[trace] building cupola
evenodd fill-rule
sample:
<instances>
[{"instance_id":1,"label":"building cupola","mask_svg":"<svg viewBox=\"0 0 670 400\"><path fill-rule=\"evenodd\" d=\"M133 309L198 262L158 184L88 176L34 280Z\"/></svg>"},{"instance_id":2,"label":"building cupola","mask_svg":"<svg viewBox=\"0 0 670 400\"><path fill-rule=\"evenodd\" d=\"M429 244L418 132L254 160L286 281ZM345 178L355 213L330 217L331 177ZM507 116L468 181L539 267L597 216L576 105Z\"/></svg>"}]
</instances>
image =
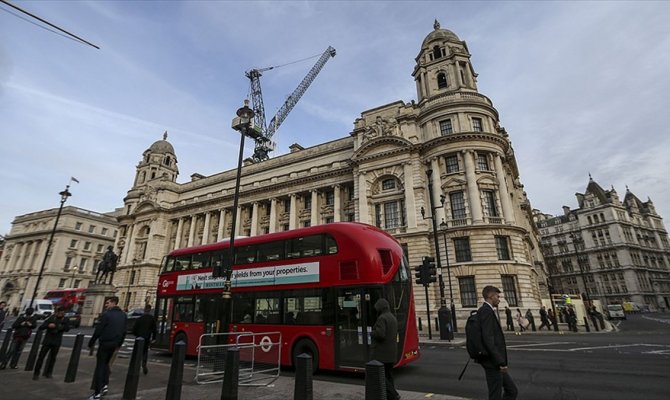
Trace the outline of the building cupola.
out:
<instances>
[{"instance_id":1,"label":"building cupola","mask_svg":"<svg viewBox=\"0 0 670 400\"><path fill-rule=\"evenodd\" d=\"M178 174L177 160L173 146L167 140L167 130L163 135L163 139L155 142L146 150L143 152L143 156L137 167L135 182L133 186L135 187L144 185L148 182L157 179L166 180L172 182L176 182Z\"/></svg>"}]
</instances>

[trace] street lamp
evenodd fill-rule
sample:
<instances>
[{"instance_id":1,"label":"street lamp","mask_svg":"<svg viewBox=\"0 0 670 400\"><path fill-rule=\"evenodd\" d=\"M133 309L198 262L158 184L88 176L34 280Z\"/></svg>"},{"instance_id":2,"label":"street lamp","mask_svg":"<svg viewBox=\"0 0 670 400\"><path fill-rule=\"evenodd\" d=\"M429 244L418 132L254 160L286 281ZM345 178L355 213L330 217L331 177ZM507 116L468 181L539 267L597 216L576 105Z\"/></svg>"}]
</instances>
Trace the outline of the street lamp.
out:
<instances>
[{"instance_id":1,"label":"street lamp","mask_svg":"<svg viewBox=\"0 0 670 400\"><path fill-rule=\"evenodd\" d=\"M450 307L452 315L453 323L453 328L454 332L458 332L456 320L455 315L455 306L453 298L453 294L451 276L450 270L448 249L447 230L447 223L443 220L440 225L443 235L445 251L446 267L448 275L448 280L450 296Z\"/></svg>"},{"instance_id":2,"label":"street lamp","mask_svg":"<svg viewBox=\"0 0 670 400\"><path fill-rule=\"evenodd\" d=\"M130 295L130 288L131 284L134 279L134 273L135 267L139 260L137 259L133 259L132 262L131 266L131 270L128 278L128 282L126 294L125 305L125 309L128 310L129 308L130 298L129 293Z\"/></svg>"},{"instance_id":3,"label":"street lamp","mask_svg":"<svg viewBox=\"0 0 670 400\"><path fill-rule=\"evenodd\" d=\"M52 231L50 235L45 254L38 276L32 296L29 307L32 307L36 297L38 288L43 274L44 270L49 254L57 227L62 211L64 205L68 198L72 195L68 190L71 185L67 184L65 189L58 194L61 196L60 205L56 217Z\"/></svg>"}]
</instances>

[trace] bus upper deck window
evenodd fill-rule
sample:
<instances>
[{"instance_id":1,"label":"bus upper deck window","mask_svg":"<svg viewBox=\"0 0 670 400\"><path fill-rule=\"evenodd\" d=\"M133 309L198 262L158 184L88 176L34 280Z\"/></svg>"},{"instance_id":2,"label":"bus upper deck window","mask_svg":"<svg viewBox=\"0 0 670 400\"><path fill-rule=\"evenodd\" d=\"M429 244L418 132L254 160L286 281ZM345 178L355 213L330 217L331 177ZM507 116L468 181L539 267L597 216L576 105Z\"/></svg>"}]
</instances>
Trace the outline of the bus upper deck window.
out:
<instances>
[{"instance_id":1,"label":"bus upper deck window","mask_svg":"<svg viewBox=\"0 0 670 400\"><path fill-rule=\"evenodd\" d=\"M329 235L325 235L325 242L326 254L336 254L338 251L337 243L333 237Z\"/></svg>"}]
</instances>

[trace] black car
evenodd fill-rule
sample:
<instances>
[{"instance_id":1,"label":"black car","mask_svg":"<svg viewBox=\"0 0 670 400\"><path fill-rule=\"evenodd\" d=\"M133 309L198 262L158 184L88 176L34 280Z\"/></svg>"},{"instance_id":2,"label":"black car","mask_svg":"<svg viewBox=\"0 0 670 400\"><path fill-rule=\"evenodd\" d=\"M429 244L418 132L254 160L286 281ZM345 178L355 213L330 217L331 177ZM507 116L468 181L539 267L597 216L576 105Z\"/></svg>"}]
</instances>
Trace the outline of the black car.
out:
<instances>
[{"instance_id":1,"label":"black car","mask_svg":"<svg viewBox=\"0 0 670 400\"><path fill-rule=\"evenodd\" d=\"M142 308L136 308L129 310L127 314L127 333L132 333L135 323L143 314L144 316L144 309Z\"/></svg>"},{"instance_id":2,"label":"black car","mask_svg":"<svg viewBox=\"0 0 670 400\"><path fill-rule=\"evenodd\" d=\"M68 320L70 327L77 328L81 327L80 326L81 320L81 315L78 313L73 311L69 311L64 313L64 317Z\"/></svg>"}]
</instances>

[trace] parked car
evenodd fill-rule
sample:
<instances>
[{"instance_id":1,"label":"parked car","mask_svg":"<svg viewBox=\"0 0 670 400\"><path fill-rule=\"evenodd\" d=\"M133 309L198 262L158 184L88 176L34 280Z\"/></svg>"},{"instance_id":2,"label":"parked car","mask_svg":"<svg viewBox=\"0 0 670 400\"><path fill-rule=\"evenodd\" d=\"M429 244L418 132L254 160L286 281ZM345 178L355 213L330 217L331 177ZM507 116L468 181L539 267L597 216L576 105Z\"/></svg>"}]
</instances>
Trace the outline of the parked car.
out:
<instances>
[{"instance_id":1,"label":"parked car","mask_svg":"<svg viewBox=\"0 0 670 400\"><path fill-rule=\"evenodd\" d=\"M608 320L617 319L621 319L626 320L626 316L623 309L622 305L618 304L611 304L606 306L607 316Z\"/></svg>"},{"instance_id":2,"label":"parked car","mask_svg":"<svg viewBox=\"0 0 670 400\"><path fill-rule=\"evenodd\" d=\"M81 321L81 315L78 313L73 311L69 311L64 313L64 317L69 321L70 327L76 328L80 327Z\"/></svg>"},{"instance_id":3,"label":"parked car","mask_svg":"<svg viewBox=\"0 0 670 400\"><path fill-rule=\"evenodd\" d=\"M142 308L135 308L130 310L129 310L127 314L127 333L132 333L135 323L144 313L144 309Z\"/></svg>"}]
</instances>

